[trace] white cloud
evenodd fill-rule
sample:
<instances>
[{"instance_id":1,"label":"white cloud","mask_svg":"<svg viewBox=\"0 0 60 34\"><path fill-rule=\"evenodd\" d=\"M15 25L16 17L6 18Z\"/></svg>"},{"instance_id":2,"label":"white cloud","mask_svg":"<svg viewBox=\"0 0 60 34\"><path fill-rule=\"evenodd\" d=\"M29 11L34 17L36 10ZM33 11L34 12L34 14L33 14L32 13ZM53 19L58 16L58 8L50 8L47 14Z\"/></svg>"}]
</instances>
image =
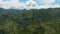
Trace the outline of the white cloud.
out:
<instances>
[{"instance_id":1,"label":"white cloud","mask_svg":"<svg viewBox=\"0 0 60 34\"><path fill-rule=\"evenodd\" d=\"M60 7L60 5L58 4L53 5L51 8L56 8Z\"/></svg>"},{"instance_id":2,"label":"white cloud","mask_svg":"<svg viewBox=\"0 0 60 34\"><path fill-rule=\"evenodd\" d=\"M18 2L20 1L18 0L10 0L6 2L3 2L3 0L0 0L0 8L9 9L13 8L14 9L37 9L46 8L44 9L49 8L51 8L60 7L60 5L57 4L53 5L49 5L49 4L54 2L56 0L40 0L42 1L38 0L41 2L46 4L42 6L43 5L38 6L38 5L35 1L31 0L30 0L25 3Z\"/></svg>"},{"instance_id":3,"label":"white cloud","mask_svg":"<svg viewBox=\"0 0 60 34\"><path fill-rule=\"evenodd\" d=\"M42 2L40 3L46 4L50 4L56 1L54 0L39 0Z\"/></svg>"}]
</instances>

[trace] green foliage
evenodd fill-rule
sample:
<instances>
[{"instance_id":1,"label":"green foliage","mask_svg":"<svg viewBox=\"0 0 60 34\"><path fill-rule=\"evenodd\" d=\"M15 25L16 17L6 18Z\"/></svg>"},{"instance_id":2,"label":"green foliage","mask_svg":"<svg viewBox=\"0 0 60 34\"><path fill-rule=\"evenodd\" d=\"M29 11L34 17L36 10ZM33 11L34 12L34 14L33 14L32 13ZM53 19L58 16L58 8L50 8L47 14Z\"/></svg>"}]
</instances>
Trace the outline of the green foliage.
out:
<instances>
[{"instance_id":1,"label":"green foliage","mask_svg":"<svg viewBox=\"0 0 60 34\"><path fill-rule=\"evenodd\" d=\"M50 8L48 9L38 9L24 10L12 10L14 9L6 10L3 11L7 11L7 14L0 14L0 34L60 34L60 12L59 14L60 10L59 8L55 8L55 9ZM1 8L0 10L1 12ZM9 12L10 11L12 12ZM14 13L14 11L15 11L15 12Z\"/></svg>"}]
</instances>

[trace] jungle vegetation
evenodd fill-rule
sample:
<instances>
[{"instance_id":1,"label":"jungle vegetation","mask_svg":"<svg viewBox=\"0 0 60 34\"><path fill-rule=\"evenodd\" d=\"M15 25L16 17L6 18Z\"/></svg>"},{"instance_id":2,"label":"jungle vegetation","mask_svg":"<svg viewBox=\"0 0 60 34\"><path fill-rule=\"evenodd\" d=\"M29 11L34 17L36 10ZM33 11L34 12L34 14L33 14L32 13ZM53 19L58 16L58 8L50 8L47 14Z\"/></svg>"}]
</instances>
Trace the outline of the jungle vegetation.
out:
<instances>
[{"instance_id":1,"label":"jungle vegetation","mask_svg":"<svg viewBox=\"0 0 60 34\"><path fill-rule=\"evenodd\" d=\"M56 8L42 9L33 9L27 10L23 10L9 9L4 9L0 8L0 34L60 34L60 8Z\"/></svg>"}]
</instances>

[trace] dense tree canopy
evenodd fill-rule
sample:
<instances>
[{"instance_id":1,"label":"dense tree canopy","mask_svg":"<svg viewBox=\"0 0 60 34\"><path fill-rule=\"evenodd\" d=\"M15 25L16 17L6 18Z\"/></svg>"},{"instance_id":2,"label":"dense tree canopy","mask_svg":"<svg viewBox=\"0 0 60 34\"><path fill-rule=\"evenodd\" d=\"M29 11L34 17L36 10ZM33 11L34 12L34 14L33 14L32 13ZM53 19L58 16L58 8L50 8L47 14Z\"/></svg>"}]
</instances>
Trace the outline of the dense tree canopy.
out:
<instances>
[{"instance_id":1,"label":"dense tree canopy","mask_svg":"<svg viewBox=\"0 0 60 34\"><path fill-rule=\"evenodd\" d=\"M60 34L60 8L56 8L42 9L36 9L26 10L22 10L8 9L4 9L0 8L0 34Z\"/></svg>"}]
</instances>

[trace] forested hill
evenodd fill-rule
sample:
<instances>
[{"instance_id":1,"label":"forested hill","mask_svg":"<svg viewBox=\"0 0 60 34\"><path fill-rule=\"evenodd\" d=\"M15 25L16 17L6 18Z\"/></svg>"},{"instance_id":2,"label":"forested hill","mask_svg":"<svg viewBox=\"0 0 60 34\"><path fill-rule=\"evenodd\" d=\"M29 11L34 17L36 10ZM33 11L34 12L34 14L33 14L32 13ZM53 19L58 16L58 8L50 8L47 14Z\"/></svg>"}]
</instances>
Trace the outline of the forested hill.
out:
<instances>
[{"instance_id":1,"label":"forested hill","mask_svg":"<svg viewBox=\"0 0 60 34\"><path fill-rule=\"evenodd\" d=\"M11 13L16 13L20 10L14 9L6 9L0 8L0 14L4 14Z\"/></svg>"},{"instance_id":2,"label":"forested hill","mask_svg":"<svg viewBox=\"0 0 60 34\"><path fill-rule=\"evenodd\" d=\"M56 8L42 9L36 9L24 10L26 9L22 10L10 9L4 9L0 8L0 34L60 34L60 8Z\"/></svg>"}]
</instances>

